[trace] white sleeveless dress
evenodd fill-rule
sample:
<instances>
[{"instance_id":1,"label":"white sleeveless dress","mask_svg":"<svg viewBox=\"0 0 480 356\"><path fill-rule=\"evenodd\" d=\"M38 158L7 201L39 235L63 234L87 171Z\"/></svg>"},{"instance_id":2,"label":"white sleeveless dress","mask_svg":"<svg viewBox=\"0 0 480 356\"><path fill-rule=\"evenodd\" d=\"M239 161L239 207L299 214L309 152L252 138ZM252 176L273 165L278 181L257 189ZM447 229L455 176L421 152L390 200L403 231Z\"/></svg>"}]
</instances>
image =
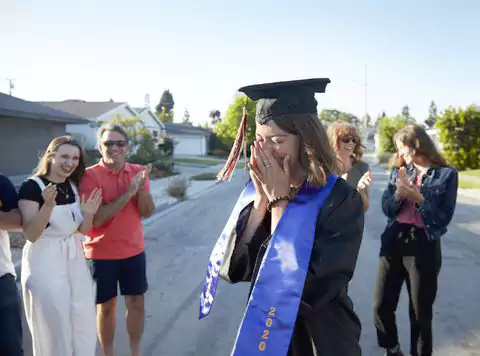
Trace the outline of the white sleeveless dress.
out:
<instances>
[{"instance_id":1,"label":"white sleeveless dress","mask_svg":"<svg viewBox=\"0 0 480 356\"><path fill-rule=\"evenodd\" d=\"M75 203L65 205L56 205L53 209L49 221L49 225L34 243L28 241L23 249L21 279L25 312L27 321L32 336L33 356L95 356L97 338L96 329L96 313L94 283L85 259L81 242L81 234L77 233L77 229L83 220L78 193L74 184L70 182L75 195ZM46 187L42 180L37 177L32 177L43 191Z\"/></svg>"}]
</instances>

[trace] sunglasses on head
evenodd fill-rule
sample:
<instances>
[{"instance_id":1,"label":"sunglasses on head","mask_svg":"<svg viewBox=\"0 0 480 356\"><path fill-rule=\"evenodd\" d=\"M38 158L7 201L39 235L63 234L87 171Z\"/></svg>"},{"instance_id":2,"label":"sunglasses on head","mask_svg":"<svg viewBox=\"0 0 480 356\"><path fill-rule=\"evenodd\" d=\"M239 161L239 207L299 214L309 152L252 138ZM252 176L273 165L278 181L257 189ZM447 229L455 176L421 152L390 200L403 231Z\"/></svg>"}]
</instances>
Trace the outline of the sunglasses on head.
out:
<instances>
[{"instance_id":1,"label":"sunglasses on head","mask_svg":"<svg viewBox=\"0 0 480 356\"><path fill-rule=\"evenodd\" d=\"M124 140L106 140L108 141L104 141L103 144L108 147L111 147L115 145L119 147L124 147L126 145L126 141Z\"/></svg>"},{"instance_id":2,"label":"sunglasses on head","mask_svg":"<svg viewBox=\"0 0 480 356\"><path fill-rule=\"evenodd\" d=\"M348 144L350 142L354 143L355 144L357 143L357 139L352 137L342 137L341 140L343 143Z\"/></svg>"}]
</instances>

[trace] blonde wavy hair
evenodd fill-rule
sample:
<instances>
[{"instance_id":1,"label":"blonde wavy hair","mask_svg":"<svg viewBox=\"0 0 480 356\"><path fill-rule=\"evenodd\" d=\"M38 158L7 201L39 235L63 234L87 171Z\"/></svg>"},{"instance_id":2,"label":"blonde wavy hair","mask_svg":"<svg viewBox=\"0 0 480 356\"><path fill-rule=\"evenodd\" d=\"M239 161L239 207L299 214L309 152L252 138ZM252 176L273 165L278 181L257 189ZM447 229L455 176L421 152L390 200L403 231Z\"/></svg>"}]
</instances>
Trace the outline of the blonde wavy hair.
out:
<instances>
[{"instance_id":1,"label":"blonde wavy hair","mask_svg":"<svg viewBox=\"0 0 480 356\"><path fill-rule=\"evenodd\" d=\"M361 161L363 156L365 147L362 142L359 132L358 128L354 125L350 123L344 122L335 122L328 126L327 133L330 144L336 153L338 154L340 147L340 142L343 137L351 137L356 140L356 144L352 154L352 164L355 164Z\"/></svg>"}]
</instances>

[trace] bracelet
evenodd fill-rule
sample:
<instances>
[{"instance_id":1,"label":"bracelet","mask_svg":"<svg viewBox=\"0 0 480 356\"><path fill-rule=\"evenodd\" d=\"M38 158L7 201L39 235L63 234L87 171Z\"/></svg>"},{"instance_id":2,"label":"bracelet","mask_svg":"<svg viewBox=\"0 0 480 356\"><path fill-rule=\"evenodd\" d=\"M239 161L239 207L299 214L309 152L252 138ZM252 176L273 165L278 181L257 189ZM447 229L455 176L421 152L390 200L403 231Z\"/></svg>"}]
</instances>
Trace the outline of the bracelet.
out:
<instances>
[{"instance_id":1,"label":"bracelet","mask_svg":"<svg viewBox=\"0 0 480 356\"><path fill-rule=\"evenodd\" d=\"M277 197L270 201L267 205L268 212L269 211L271 211L272 207L275 205L279 202L284 200L288 201L292 200L290 198L290 196L286 195L287 196L283 196Z\"/></svg>"}]
</instances>

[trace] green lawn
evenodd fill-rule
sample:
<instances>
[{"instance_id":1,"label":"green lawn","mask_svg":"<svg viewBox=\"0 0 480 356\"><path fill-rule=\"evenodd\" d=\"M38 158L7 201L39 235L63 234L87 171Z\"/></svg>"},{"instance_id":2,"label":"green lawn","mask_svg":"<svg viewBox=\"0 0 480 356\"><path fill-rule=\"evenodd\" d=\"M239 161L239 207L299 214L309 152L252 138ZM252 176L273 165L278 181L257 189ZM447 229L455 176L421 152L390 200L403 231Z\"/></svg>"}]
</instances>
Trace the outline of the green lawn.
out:
<instances>
[{"instance_id":1,"label":"green lawn","mask_svg":"<svg viewBox=\"0 0 480 356\"><path fill-rule=\"evenodd\" d=\"M215 172L207 172L203 173L200 173L191 177L190 179L192 180L201 181L211 180L215 180L217 179L216 177L217 173Z\"/></svg>"},{"instance_id":2,"label":"green lawn","mask_svg":"<svg viewBox=\"0 0 480 356\"><path fill-rule=\"evenodd\" d=\"M479 177L480 179L480 169L475 169L477 170L470 170L462 171L461 170L460 175L472 176L473 177Z\"/></svg>"},{"instance_id":3,"label":"green lawn","mask_svg":"<svg viewBox=\"0 0 480 356\"><path fill-rule=\"evenodd\" d=\"M186 157L184 158L177 158L176 157L175 162L181 164L190 164L201 165L210 166L217 165L221 164L225 162L225 160L218 159L205 157L205 158L201 157L195 158Z\"/></svg>"},{"instance_id":4,"label":"green lawn","mask_svg":"<svg viewBox=\"0 0 480 356\"><path fill-rule=\"evenodd\" d=\"M459 188L466 189L480 189L480 183L470 181L462 180L460 177L459 184Z\"/></svg>"}]
</instances>

